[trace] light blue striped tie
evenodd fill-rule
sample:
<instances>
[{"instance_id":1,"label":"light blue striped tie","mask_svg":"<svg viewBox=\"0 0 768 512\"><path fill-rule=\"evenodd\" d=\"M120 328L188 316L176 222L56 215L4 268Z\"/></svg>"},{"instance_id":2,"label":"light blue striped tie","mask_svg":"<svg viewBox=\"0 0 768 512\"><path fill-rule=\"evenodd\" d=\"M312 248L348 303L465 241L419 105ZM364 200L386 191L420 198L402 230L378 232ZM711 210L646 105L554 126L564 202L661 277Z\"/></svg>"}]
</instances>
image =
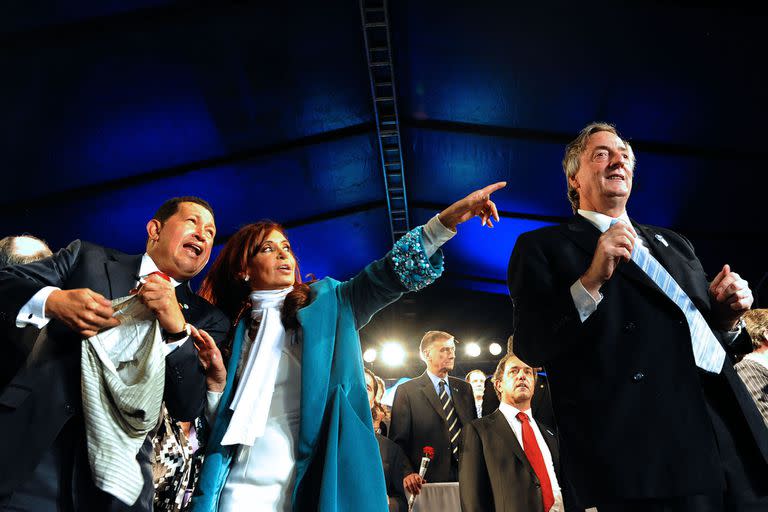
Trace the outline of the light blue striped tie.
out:
<instances>
[{"instance_id":1,"label":"light blue striped tie","mask_svg":"<svg viewBox=\"0 0 768 512\"><path fill-rule=\"evenodd\" d=\"M683 312L687 321L691 337L695 363L701 369L714 373L720 373L724 363L726 353L714 335L706 321L687 295L667 271L638 240L635 244L631 258ZM611 226L620 220L612 219Z\"/></svg>"}]
</instances>

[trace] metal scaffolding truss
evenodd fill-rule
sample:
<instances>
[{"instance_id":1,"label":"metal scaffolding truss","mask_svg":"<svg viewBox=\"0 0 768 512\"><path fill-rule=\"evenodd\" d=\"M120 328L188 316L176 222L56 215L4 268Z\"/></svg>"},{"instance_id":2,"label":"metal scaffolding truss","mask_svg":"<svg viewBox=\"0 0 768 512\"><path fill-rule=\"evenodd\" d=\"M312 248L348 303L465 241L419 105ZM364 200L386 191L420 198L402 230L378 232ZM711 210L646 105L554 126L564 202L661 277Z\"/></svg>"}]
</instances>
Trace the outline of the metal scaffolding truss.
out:
<instances>
[{"instance_id":1,"label":"metal scaffolding truss","mask_svg":"<svg viewBox=\"0 0 768 512\"><path fill-rule=\"evenodd\" d=\"M374 110L391 231L393 242L409 231L409 220L397 103L390 39L387 0L360 0L360 7Z\"/></svg>"}]
</instances>

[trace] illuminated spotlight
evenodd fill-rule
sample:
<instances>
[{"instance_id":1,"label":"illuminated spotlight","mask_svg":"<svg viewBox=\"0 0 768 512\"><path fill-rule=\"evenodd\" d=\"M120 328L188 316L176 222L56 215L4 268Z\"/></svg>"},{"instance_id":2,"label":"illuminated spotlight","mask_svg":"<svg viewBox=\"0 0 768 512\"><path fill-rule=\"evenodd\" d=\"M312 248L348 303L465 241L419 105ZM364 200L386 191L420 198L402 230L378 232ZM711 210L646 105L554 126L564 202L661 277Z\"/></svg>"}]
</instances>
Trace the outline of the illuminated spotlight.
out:
<instances>
[{"instance_id":1,"label":"illuminated spotlight","mask_svg":"<svg viewBox=\"0 0 768 512\"><path fill-rule=\"evenodd\" d=\"M500 344L496 343L491 343L489 347L489 352L493 355L495 356L500 354L502 350L502 348Z\"/></svg>"},{"instance_id":2,"label":"illuminated spotlight","mask_svg":"<svg viewBox=\"0 0 768 512\"><path fill-rule=\"evenodd\" d=\"M377 355L377 351L373 348L368 348L363 354L363 358L365 362L370 363L374 362L376 359Z\"/></svg>"},{"instance_id":3,"label":"illuminated spotlight","mask_svg":"<svg viewBox=\"0 0 768 512\"><path fill-rule=\"evenodd\" d=\"M468 356L473 357L477 357L481 354L481 350L480 346L476 343L475 342L471 342L466 345L465 352Z\"/></svg>"},{"instance_id":4,"label":"illuminated spotlight","mask_svg":"<svg viewBox=\"0 0 768 512\"><path fill-rule=\"evenodd\" d=\"M381 357L384 363L390 366L399 366L403 364L405 357L405 352L400 343L394 342L388 342L382 345Z\"/></svg>"}]
</instances>

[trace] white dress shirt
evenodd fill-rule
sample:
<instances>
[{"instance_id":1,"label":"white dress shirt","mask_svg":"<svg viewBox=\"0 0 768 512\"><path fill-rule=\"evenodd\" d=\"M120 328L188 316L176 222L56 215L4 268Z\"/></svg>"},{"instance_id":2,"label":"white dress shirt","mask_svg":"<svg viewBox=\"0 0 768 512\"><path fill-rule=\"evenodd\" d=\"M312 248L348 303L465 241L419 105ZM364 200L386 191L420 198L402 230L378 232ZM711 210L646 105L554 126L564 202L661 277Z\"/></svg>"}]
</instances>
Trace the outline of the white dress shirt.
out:
<instances>
[{"instance_id":1,"label":"white dress shirt","mask_svg":"<svg viewBox=\"0 0 768 512\"><path fill-rule=\"evenodd\" d=\"M499 406L499 411L503 414L519 443L523 449L522 426L521 422L516 416L520 411L527 415L538 445L543 457L548 475L551 483L553 495L555 500L553 505L548 512L563 512L562 493L555 473L552 456L548 446L536 422L532 416L530 409L522 411L502 401Z\"/></svg>"}]
</instances>

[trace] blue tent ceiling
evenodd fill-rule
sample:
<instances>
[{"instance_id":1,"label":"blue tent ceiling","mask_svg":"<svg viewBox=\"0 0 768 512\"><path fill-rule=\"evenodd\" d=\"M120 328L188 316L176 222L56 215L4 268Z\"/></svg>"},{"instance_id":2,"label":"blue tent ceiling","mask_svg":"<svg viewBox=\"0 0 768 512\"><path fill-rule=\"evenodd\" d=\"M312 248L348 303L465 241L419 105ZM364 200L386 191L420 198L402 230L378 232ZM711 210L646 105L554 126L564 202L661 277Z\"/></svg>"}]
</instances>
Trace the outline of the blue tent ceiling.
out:
<instances>
[{"instance_id":1,"label":"blue tent ceiling","mask_svg":"<svg viewBox=\"0 0 768 512\"><path fill-rule=\"evenodd\" d=\"M221 241L245 223L265 216L288 224L305 272L344 279L387 249L390 235L358 3L354 2L303 2L266 6L254 2L74 1L29 0L0 14L1 110L0 149L5 187L0 190L0 235L31 231L59 247L78 237L136 252L143 250L143 224L167 196L193 194L209 198L216 210ZM378 318L364 333L374 342L394 319L417 317L401 336L418 337L433 310L460 320L453 327L460 335L483 330L488 338L504 339L510 329L504 283L507 261L517 234L570 216L560 164L564 144L585 124L593 120L613 121L636 148L638 165L630 215L643 222L672 227L690 236L710 273L727 261L755 284L767 271L755 245L765 238L763 203L767 180L762 169L767 96L754 71L765 55L764 16L733 9L693 9L652 2L642 7L523 7L507 2L397 1L390 2L390 20L411 224L423 222L449 202L488 182L507 179L509 186L495 197L504 218L493 232L471 224L446 248L448 278L435 293L410 298ZM469 301L494 314L480 322Z\"/></svg>"}]
</instances>

